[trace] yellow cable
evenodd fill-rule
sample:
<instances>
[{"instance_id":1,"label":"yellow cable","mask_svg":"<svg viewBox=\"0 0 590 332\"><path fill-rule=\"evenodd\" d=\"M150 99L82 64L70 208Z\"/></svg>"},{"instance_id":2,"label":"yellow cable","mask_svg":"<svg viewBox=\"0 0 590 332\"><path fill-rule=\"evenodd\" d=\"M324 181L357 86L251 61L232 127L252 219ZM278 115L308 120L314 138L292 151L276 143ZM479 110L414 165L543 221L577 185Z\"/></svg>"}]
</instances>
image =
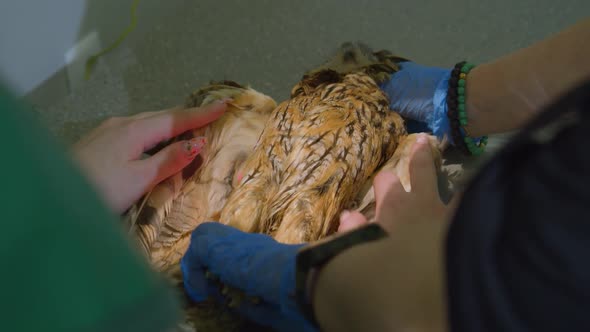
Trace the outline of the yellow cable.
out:
<instances>
[{"instance_id":1,"label":"yellow cable","mask_svg":"<svg viewBox=\"0 0 590 332\"><path fill-rule=\"evenodd\" d=\"M85 67L85 79L88 80L95 65L98 59L99 58L118 47L135 28L137 23L136 11L140 0L133 0L131 7L131 21L129 25L119 36L115 42L108 47L102 50L96 54L89 57L86 62Z\"/></svg>"}]
</instances>

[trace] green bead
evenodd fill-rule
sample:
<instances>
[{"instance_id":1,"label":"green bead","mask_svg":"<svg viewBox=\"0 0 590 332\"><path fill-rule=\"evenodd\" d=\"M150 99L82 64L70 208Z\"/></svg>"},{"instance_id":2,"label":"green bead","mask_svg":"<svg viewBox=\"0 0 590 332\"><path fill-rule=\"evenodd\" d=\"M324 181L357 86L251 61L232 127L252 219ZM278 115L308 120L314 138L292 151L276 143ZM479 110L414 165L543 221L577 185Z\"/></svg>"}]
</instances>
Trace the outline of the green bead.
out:
<instances>
[{"instance_id":1,"label":"green bead","mask_svg":"<svg viewBox=\"0 0 590 332\"><path fill-rule=\"evenodd\" d=\"M459 79L458 84L459 87L464 87L465 85L465 80L463 79Z\"/></svg>"},{"instance_id":2,"label":"green bead","mask_svg":"<svg viewBox=\"0 0 590 332\"><path fill-rule=\"evenodd\" d=\"M466 126L467 124L467 120L465 119L459 119L460 122L462 126Z\"/></svg>"},{"instance_id":3,"label":"green bead","mask_svg":"<svg viewBox=\"0 0 590 332\"><path fill-rule=\"evenodd\" d=\"M461 68L461 72L466 74L470 72L469 71L475 67L475 65L467 63Z\"/></svg>"},{"instance_id":4,"label":"green bead","mask_svg":"<svg viewBox=\"0 0 590 332\"><path fill-rule=\"evenodd\" d=\"M458 102L462 104L466 103L465 102L465 96L461 96L463 95L459 96L458 97Z\"/></svg>"},{"instance_id":5,"label":"green bead","mask_svg":"<svg viewBox=\"0 0 590 332\"><path fill-rule=\"evenodd\" d=\"M465 88L463 87L458 87L458 94L461 96L465 94Z\"/></svg>"},{"instance_id":6,"label":"green bead","mask_svg":"<svg viewBox=\"0 0 590 332\"><path fill-rule=\"evenodd\" d=\"M485 148L487 144L488 136L482 136L479 140L478 144L477 142L476 144L475 140L469 137L464 137L464 140L468 149L471 154L472 155L477 156L482 154L485 150Z\"/></svg>"},{"instance_id":7,"label":"green bead","mask_svg":"<svg viewBox=\"0 0 590 332\"><path fill-rule=\"evenodd\" d=\"M460 113L464 113L465 111L465 105L463 104L459 104L458 106L458 110Z\"/></svg>"}]
</instances>

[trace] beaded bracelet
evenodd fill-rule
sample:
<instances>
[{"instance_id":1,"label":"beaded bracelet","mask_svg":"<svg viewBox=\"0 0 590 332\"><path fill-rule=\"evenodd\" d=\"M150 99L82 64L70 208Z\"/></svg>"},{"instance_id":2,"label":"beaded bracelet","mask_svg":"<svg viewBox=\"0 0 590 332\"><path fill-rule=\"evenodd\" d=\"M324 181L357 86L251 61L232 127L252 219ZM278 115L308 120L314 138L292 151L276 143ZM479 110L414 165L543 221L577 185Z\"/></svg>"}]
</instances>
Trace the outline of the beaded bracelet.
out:
<instances>
[{"instance_id":1,"label":"beaded bracelet","mask_svg":"<svg viewBox=\"0 0 590 332\"><path fill-rule=\"evenodd\" d=\"M461 73L461 69L466 62L458 62L451 72L447 93L447 116L448 116L451 129L451 136L455 146L465 154L470 155L469 151L463 139L462 134L460 129L461 125L459 121L457 112L458 110L458 81Z\"/></svg>"},{"instance_id":2,"label":"beaded bracelet","mask_svg":"<svg viewBox=\"0 0 590 332\"><path fill-rule=\"evenodd\" d=\"M470 137L466 128L468 123L465 103L466 87L466 81L468 73L476 66L463 61L456 64L451 73L447 95L447 104L448 108L447 115L449 119L451 128L451 136L457 147L466 155L480 155L484 150L487 143L487 136L476 138Z\"/></svg>"}]
</instances>

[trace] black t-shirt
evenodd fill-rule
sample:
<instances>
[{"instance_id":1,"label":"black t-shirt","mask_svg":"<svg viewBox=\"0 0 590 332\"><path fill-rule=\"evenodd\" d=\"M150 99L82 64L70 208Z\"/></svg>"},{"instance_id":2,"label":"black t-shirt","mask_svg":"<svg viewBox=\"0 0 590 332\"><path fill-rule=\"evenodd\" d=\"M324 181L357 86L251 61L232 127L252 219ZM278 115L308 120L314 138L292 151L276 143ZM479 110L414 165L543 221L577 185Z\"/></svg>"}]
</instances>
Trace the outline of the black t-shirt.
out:
<instances>
[{"instance_id":1,"label":"black t-shirt","mask_svg":"<svg viewBox=\"0 0 590 332\"><path fill-rule=\"evenodd\" d=\"M451 331L590 331L590 82L587 82L552 105L520 133L495 157L485 166L466 191L448 234L446 256Z\"/></svg>"}]
</instances>

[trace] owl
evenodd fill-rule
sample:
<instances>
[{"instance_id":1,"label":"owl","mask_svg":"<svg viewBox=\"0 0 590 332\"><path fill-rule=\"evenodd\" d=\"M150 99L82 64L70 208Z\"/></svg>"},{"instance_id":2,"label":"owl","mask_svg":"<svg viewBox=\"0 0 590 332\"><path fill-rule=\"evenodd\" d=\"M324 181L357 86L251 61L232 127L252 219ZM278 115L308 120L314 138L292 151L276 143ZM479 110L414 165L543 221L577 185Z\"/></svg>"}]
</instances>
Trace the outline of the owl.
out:
<instances>
[{"instance_id":1,"label":"owl","mask_svg":"<svg viewBox=\"0 0 590 332\"><path fill-rule=\"evenodd\" d=\"M187 107L204 106L220 99L231 98L225 115L206 127L183 133L178 139L205 137L207 144L190 166L157 186L132 208L128 218L131 232L153 267L166 274L182 288L179 261L188 247L191 231L204 221L216 221L249 232L265 233L284 243L300 243L317 241L336 233L340 213L345 209L359 211L373 221L375 213L375 200L371 182L378 171L388 169L396 172L406 190L411 191L408 163L411 147L417 135L407 133L402 117L389 107L391 100L378 86L395 74L402 59L386 51L375 52L362 43L344 43L333 57L319 67L307 72L293 88L288 99L278 104L271 98L253 89L231 81L213 82L190 95L185 102ZM192 316L186 319L191 329L199 326L197 305L187 304ZM440 166L440 142L430 136L432 150Z\"/></svg>"}]
</instances>

